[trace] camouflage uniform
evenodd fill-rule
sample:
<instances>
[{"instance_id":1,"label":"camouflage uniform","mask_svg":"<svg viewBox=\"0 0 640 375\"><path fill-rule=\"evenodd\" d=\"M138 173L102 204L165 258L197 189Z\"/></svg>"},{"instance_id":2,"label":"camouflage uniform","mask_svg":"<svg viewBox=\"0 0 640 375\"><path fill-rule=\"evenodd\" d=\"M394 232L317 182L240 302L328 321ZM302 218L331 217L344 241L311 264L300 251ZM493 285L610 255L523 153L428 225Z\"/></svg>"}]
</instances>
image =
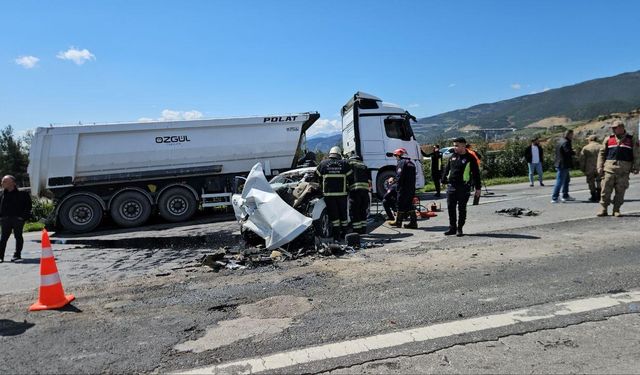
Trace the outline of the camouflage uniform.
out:
<instances>
[{"instance_id":1,"label":"camouflage uniform","mask_svg":"<svg viewBox=\"0 0 640 375\"><path fill-rule=\"evenodd\" d=\"M604 179L602 183L602 191L600 203L603 208L597 216L606 216L608 206L611 202L611 195L614 190L615 194L613 200L613 216L620 216L620 208L624 201L624 194L629 185L629 176L630 172L637 173L640 159L638 141L626 132L620 136L611 135L604 140L602 149L600 150L598 158L598 171L604 172Z\"/></svg>"},{"instance_id":2,"label":"camouflage uniform","mask_svg":"<svg viewBox=\"0 0 640 375\"><path fill-rule=\"evenodd\" d=\"M586 179L591 195L590 202L597 202L600 200L601 186L601 178L597 172L597 163L599 154L603 146L597 142L595 137L589 137L590 142L580 150L579 158L581 170L585 173Z\"/></svg>"}]
</instances>

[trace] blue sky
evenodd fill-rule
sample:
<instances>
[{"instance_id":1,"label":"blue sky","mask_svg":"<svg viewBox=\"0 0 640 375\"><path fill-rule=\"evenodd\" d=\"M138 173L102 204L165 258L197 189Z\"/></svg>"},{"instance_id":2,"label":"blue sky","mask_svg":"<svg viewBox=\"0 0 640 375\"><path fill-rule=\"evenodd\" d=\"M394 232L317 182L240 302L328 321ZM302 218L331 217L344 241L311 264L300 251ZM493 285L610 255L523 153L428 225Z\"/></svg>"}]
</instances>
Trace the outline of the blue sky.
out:
<instances>
[{"instance_id":1,"label":"blue sky","mask_svg":"<svg viewBox=\"0 0 640 375\"><path fill-rule=\"evenodd\" d=\"M52 123L59 124L126 121L139 119L221 117L319 111L322 116L316 131L327 131L338 124L340 107L359 89L407 108L419 118L477 104L496 101L592 79L640 69L639 29L632 17L640 12L640 1L480 1L430 1L426 0L364 1L275 0L249 1L138 1L134 0L72 1L0 1L0 127L11 124L18 132Z\"/></svg>"}]
</instances>

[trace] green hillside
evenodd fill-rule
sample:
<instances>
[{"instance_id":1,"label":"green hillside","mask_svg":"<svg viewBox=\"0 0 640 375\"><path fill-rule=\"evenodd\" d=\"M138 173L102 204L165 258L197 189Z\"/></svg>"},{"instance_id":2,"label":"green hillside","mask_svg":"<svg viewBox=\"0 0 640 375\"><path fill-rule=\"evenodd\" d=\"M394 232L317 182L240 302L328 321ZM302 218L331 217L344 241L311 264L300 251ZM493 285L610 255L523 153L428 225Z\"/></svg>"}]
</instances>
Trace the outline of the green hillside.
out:
<instances>
[{"instance_id":1,"label":"green hillside","mask_svg":"<svg viewBox=\"0 0 640 375\"><path fill-rule=\"evenodd\" d=\"M543 119L556 116L568 118L573 121L589 120L603 114L608 114L616 112L627 112L640 107L640 70L611 77L596 79L565 87L488 104L481 104L465 109L457 110L430 117L419 119L414 130L421 142L426 142L439 138L453 136L461 133L459 129L465 126L471 125L483 128L503 128L510 127L520 129L530 124Z\"/></svg>"}]
</instances>

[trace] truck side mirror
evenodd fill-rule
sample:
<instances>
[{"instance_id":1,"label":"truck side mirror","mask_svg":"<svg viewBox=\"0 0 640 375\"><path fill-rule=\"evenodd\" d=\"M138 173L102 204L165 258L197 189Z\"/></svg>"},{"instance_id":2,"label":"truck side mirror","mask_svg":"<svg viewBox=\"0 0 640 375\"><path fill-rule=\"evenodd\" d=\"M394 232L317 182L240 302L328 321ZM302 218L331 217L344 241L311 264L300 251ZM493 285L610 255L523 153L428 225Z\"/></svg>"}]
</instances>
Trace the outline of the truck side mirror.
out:
<instances>
[{"instance_id":1,"label":"truck side mirror","mask_svg":"<svg viewBox=\"0 0 640 375\"><path fill-rule=\"evenodd\" d=\"M389 152L387 152L386 155L388 157L393 157L394 156L393 153Z\"/></svg>"}]
</instances>

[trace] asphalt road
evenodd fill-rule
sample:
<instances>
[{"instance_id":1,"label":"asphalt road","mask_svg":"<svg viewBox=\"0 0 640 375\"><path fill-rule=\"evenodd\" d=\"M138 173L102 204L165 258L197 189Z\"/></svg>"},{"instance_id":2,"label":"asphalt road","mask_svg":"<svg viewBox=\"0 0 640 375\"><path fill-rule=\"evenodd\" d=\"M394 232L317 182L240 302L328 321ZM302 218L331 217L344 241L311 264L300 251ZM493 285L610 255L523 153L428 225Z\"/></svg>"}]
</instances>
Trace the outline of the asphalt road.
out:
<instances>
[{"instance_id":1,"label":"asphalt road","mask_svg":"<svg viewBox=\"0 0 640 375\"><path fill-rule=\"evenodd\" d=\"M0 265L0 371L4 373L152 372L211 371L212 367L304 348L322 347L362 338L389 340L385 335L523 310L546 311L559 303L612 295L624 301L613 305L572 311L487 329L476 329L413 342L385 343L381 348L321 357L312 361L291 362L292 366L275 368L269 372L455 372L601 372L603 361L596 361L599 345L618 355L616 372L635 372L640 350L631 333L638 331L638 303L626 295L640 289L640 260L638 222L640 211L640 178L633 177L621 218L596 218L597 205L584 202L588 196L583 179L575 179L571 187L577 202L550 204L551 180L542 188L520 184L491 188L492 196L483 197L480 206L470 207L465 237L445 238L447 214L420 223L420 230L394 230L380 226L368 238L385 242L383 246L336 258L308 258L250 270L213 272L206 267L193 267L195 259L217 247L233 244L238 240L233 221L168 228L152 228L134 233L118 232L85 238L85 246L56 244L54 250L66 291L78 298L65 311L25 312L36 299L38 243L30 243L25 251L26 263ZM552 361L546 355L562 358L570 349L595 362L578 367L569 362ZM516 218L496 214L495 210L518 207L539 211L539 215ZM594 328L604 332L595 339L584 334ZM511 352L500 352L495 348L507 342ZM629 332L628 339L621 339L615 332ZM487 364L472 360L483 355Z\"/></svg>"}]
</instances>

